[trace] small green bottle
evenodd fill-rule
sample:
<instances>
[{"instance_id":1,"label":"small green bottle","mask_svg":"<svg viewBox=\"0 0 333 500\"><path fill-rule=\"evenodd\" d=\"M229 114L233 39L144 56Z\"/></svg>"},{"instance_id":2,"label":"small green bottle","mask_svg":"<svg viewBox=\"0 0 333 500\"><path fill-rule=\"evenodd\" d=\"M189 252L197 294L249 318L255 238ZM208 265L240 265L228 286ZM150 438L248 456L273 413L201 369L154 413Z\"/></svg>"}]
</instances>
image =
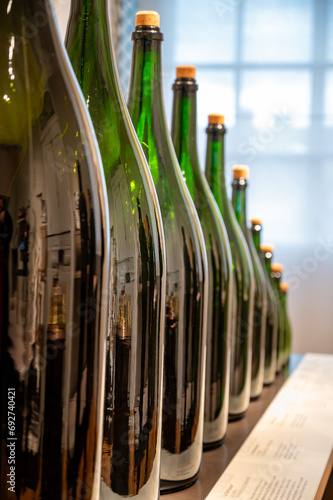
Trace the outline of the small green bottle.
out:
<instances>
[{"instance_id":1,"label":"small green bottle","mask_svg":"<svg viewBox=\"0 0 333 500\"><path fill-rule=\"evenodd\" d=\"M284 314L285 322L285 341L284 364L288 364L291 352L291 336L292 338L291 325L287 305L287 293L289 289L289 284L286 282L280 282L280 289L281 301Z\"/></svg>"},{"instance_id":2,"label":"small green bottle","mask_svg":"<svg viewBox=\"0 0 333 500\"><path fill-rule=\"evenodd\" d=\"M277 355L277 372L281 371L285 363L285 345L286 327L285 318L282 305L280 290L280 284L282 276L283 264L279 263L275 263L271 262L271 278L276 298L279 320L280 318L280 327L278 330Z\"/></svg>"},{"instance_id":3,"label":"small green bottle","mask_svg":"<svg viewBox=\"0 0 333 500\"><path fill-rule=\"evenodd\" d=\"M280 298L279 285L279 279L281 278L281 274L279 273L272 275L272 268L271 270L273 255L273 250L274 246L269 244L261 244L260 247L261 251L263 252L266 270L271 282L274 294L274 300L276 305L278 318L278 333L277 337L276 364L276 373L280 372L283 366L283 346L285 330L283 312Z\"/></svg>"},{"instance_id":4,"label":"small green bottle","mask_svg":"<svg viewBox=\"0 0 333 500\"><path fill-rule=\"evenodd\" d=\"M224 138L226 131L224 124L224 116L214 114L209 116L209 122L207 131L207 146L205 174L221 213L226 227L232 254L234 290L233 299L233 314L231 338L231 368L229 406L229 419L237 419L244 415L249 406L251 386L252 343L254 300L254 288L255 284L253 268L251 258L246 241L237 220L232 206L227 196L224 161Z\"/></svg>"},{"instance_id":5,"label":"small green bottle","mask_svg":"<svg viewBox=\"0 0 333 500\"><path fill-rule=\"evenodd\" d=\"M258 257L248 225L247 212L247 202L246 197L249 173L249 168L245 165L233 165L233 172L232 195L232 202L237 220L242 230L250 252L254 272L255 284L254 314L253 319L252 354L251 391L251 399L257 399L261 394L263 389L264 379L265 351L267 308L265 276Z\"/></svg>"},{"instance_id":6,"label":"small green bottle","mask_svg":"<svg viewBox=\"0 0 333 500\"><path fill-rule=\"evenodd\" d=\"M190 486L198 477L202 459L204 412L205 357L208 301L208 278L207 257L202 229L195 207L181 172L168 128L163 104L161 48L163 37L159 27L160 21L158 13L150 11L142 11L136 14L136 27L132 34L133 48L128 103L129 111L149 165L155 185L161 209L166 243L167 303L166 324L165 328L163 413L161 469L161 491L173 491Z\"/></svg>"},{"instance_id":7,"label":"small green bottle","mask_svg":"<svg viewBox=\"0 0 333 500\"><path fill-rule=\"evenodd\" d=\"M204 175L200 168L197 150L197 93L198 87L195 77L195 66L178 66L173 87L174 95L172 121L172 138L182 173L197 210L204 234L208 260L209 284L209 294L205 398L204 449L210 449L221 444L227 431L229 400L230 366L230 346L232 279L232 264L230 247L225 226L218 207Z\"/></svg>"},{"instance_id":8,"label":"small green bottle","mask_svg":"<svg viewBox=\"0 0 333 500\"><path fill-rule=\"evenodd\" d=\"M267 296L267 314L266 331L265 354L264 384L269 385L274 382L276 374L276 356L277 346L278 324L278 316L276 303L270 277L267 272L263 253L260 249L261 240L262 222L259 218L252 218L251 221L252 226L251 230L254 244L260 260L265 275ZM273 251L273 246L267 247L266 245L266 251Z\"/></svg>"}]
</instances>

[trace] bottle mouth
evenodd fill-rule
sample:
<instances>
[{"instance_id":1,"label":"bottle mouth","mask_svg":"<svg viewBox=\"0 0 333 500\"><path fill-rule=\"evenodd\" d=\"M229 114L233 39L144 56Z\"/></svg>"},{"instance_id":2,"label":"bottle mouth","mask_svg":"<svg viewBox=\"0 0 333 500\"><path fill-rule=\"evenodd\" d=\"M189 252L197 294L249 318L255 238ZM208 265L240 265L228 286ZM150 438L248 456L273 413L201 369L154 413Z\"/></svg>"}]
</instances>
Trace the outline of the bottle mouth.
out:
<instances>
[{"instance_id":1,"label":"bottle mouth","mask_svg":"<svg viewBox=\"0 0 333 500\"><path fill-rule=\"evenodd\" d=\"M195 79L196 78L181 77L177 77L174 82L172 86L173 91L174 90L180 90L192 92L196 92L197 91L199 87Z\"/></svg>"},{"instance_id":2,"label":"bottle mouth","mask_svg":"<svg viewBox=\"0 0 333 500\"><path fill-rule=\"evenodd\" d=\"M206 129L206 133L209 134L225 135L227 132L227 130L224 124L218 123L220 124L215 124L209 123Z\"/></svg>"},{"instance_id":3,"label":"bottle mouth","mask_svg":"<svg viewBox=\"0 0 333 500\"><path fill-rule=\"evenodd\" d=\"M135 31L131 33L131 39L134 40L142 39L163 41L164 40L164 36L161 32L159 27L158 26L150 25L139 25L135 27Z\"/></svg>"},{"instance_id":4,"label":"bottle mouth","mask_svg":"<svg viewBox=\"0 0 333 500\"><path fill-rule=\"evenodd\" d=\"M238 190L242 190L246 188L248 185L248 181L244 178L234 178L232 181L231 186L237 188Z\"/></svg>"}]
</instances>

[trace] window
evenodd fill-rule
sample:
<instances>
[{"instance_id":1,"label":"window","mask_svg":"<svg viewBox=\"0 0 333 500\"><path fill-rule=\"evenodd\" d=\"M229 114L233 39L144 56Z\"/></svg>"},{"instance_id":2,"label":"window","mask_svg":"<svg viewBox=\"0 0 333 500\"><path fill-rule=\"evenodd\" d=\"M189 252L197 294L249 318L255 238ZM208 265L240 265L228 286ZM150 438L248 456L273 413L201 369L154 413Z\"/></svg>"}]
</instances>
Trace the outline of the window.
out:
<instances>
[{"instance_id":1,"label":"window","mask_svg":"<svg viewBox=\"0 0 333 500\"><path fill-rule=\"evenodd\" d=\"M234 61L235 47L235 37L237 18L237 13L235 9L225 12L219 8L220 1L210 0L204 2L201 0L192 0L189 9L189 2L185 0L176 1L177 10L175 12L177 16L176 33L176 63L180 65L185 64L229 63Z\"/></svg>"},{"instance_id":2,"label":"window","mask_svg":"<svg viewBox=\"0 0 333 500\"><path fill-rule=\"evenodd\" d=\"M206 0L192 0L190 9L188 0L175 0L168 3L168 7L173 10L173 33L171 40L166 37L163 49L169 64L195 64L197 68L198 91L198 143L202 169L204 165L206 142L205 129L209 112L224 113L228 132L226 140L227 166L230 172L232 163L248 163L251 169L249 215L266 213L277 243L296 242L301 244L312 241L322 224L319 210L310 216L308 192L313 200L318 199L318 206L326 205L320 197L329 195L321 193L319 180L333 154L333 55L333 0ZM170 89L165 87L167 107L172 102ZM141 0L140 7L145 8L145 1ZM270 183L269 176L274 177L274 183ZM285 201L281 209L281 195ZM155 2L157 11L160 2ZM281 218L288 219L282 224ZM168 117L172 113L167 109Z\"/></svg>"},{"instance_id":3,"label":"window","mask_svg":"<svg viewBox=\"0 0 333 500\"><path fill-rule=\"evenodd\" d=\"M333 4L332 0L327 0L328 7L327 26L326 30L327 36L327 41L326 54L328 61L329 61L333 62Z\"/></svg>"},{"instance_id":4,"label":"window","mask_svg":"<svg viewBox=\"0 0 333 500\"><path fill-rule=\"evenodd\" d=\"M325 88L324 110L325 112L325 125L329 127L333 127L333 69L327 71L326 75Z\"/></svg>"},{"instance_id":5,"label":"window","mask_svg":"<svg viewBox=\"0 0 333 500\"><path fill-rule=\"evenodd\" d=\"M276 69L268 70L257 69L259 70L242 70L239 102L241 113L248 112L247 120L251 120L253 126L258 129L269 126L273 118L280 115L289 116L294 126L302 126L309 125L309 118L311 103L311 91L310 72L302 70L298 71L292 70L280 70Z\"/></svg>"},{"instance_id":6,"label":"window","mask_svg":"<svg viewBox=\"0 0 333 500\"><path fill-rule=\"evenodd\" d=\"M314 0L244 0L243 42L241 49L244 61L261 63L294 62L309 62L312 55L312 41Z\"/></svg>"}]
</instances>

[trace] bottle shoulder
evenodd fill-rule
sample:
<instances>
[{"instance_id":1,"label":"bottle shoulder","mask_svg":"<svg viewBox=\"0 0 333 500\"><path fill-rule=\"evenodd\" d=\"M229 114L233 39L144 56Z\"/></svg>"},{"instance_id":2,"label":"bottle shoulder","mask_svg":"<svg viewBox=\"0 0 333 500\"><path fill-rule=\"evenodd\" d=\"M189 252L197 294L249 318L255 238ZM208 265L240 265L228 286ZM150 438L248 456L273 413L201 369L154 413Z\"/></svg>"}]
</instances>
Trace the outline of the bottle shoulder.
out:
<instances>
[{"instance_id":1,"label":"bottle shoulder","mask_svg":"<svg viewBox=\"0 0 333 500\"><path fill-rule=\"evenodd\" d=\"M182 177L179 164L168 132L163 121L152 115L143 111L137 117L134 111L130 110L137 136L145 156L152 175L157 192L162 211L165 215L170 210L174 210L178 204L179 209L177 212L181 222L184 215L190 217L188 205L185 194L184 184L186 185Z\"/></svg>"},{"instance_id":2,"label":"bottle shoulder","mask_svg":"<svg viewBox=\"0 0 333 500\"><path fill-rule=\"evenodd\" d=\"M218 256L219 266L223 268L225 276L231 273L232 260L230 247L226 229L223 220L216 203L205 178L203 178L202 188L196 200L195 204L203 231L205 242L207 252L215 252Z\"/></svg>"},{"instance_id":3,"label":"bottle shoulder","mask_svg":"<svg viewBox=\"0 0 333 500\"><path fill-rule=\"evenodd\" d=\"M253 241L250 229L246 226L244 229L245 238L248 245L249 250L251 257L253 268L256 284L256 292L262 296L266 296L266 282L264 272L261 265L260 260Z\"/></svg>"},{"instance_id":4,"label":"bottle shoulder","mask_svg":"<svg viewBox=\"0 0 333 500\"><path fill-rule=\"evenodd\" d=\"M207 270L207 264L204 240L197 212L182 175L169 132L166 126L164 114L156 108L152 113L143 109L140 111L130 106L130 115L148 164L156 190L161 210L167 250L167 262L169 257L180 252L185 240L192 247L197 257L197 263L201 269L200 273Z\"/></svg>"},{"instance_id":5,"label":"bottle shoulder","mask_svg":"<svg viewBox=\"0 0 333 500\"><path fill-rule=\"evenodd\" d=\"M201 176L198 176L199 179L197 192L197 196L195 203L203 229L205 225L212 231L221 242L226 252L230 252L230 244L229 246L227 231L223 219L213 195L210 189L207 181L202 172L200 170Z\"/></svg>"},{"instance_id":6,"label":"bottle shoulder","mask_svg":"<svg viewBox=\"0 0 333 500\"><path fill-rule=\"evenodd\" d=\"M230 200L225 200L224 202L226 210L225 211L226 215L224 219L230 243L233 265L238 281L240 280L244 281L249 288L254 288L254 274L251 256L247 243L235 215Z\"/></svg>"}]
</instances>

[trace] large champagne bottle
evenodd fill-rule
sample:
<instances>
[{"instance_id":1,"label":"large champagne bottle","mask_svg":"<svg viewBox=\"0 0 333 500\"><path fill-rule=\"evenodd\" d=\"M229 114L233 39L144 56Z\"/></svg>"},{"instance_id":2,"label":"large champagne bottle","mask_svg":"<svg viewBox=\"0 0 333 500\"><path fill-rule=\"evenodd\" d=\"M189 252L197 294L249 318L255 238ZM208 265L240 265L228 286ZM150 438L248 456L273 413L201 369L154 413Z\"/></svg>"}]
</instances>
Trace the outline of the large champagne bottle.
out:
<instances>
[{"instance_id":1,"label":"large champagne bottle","mask_svg":"<svg viewBox=\"0 0 333 500\"><path fill-rule=\"evenodd\" d=\"M233 324L231 336L231 371L229 405L229 419L239 418L246 412L250 401L251 379L252 342L254 299L254 276L251 258L246 242L236 218L233 208L227 196L224 165L224 138L226 131L224 124L224 116L214 114L209 116L209 122L207 130L207 145L205 173L209 184L222 215L228 234L232 254L234 287L233 300Z\"/></svg>"},{"instance_id":2,"label":"large champagne bottle","mask_svg":"<svg viewBox=\"0 0 333 500\"><path fill-rule=\"evenodd\" d=\"M282 276L283 264L279 263L271 263L271 280L273 287L278 311L279 325L278 333L277 350L277 372L281 371L285 363L285 346L286 326L285 317L282 304L280 289L280 284Z\"/></svg>"},{"instance_id":3,"label":"large champagne bottle","mask_svg":"<svg viewBox=\"0 0 333 500\"><path fill-rule=\"evenodd\" d=\"M232 202L237 220L242 230L250 252L254 272L255 282L254 314L253 321L252 350L251 394L252 400L258 397L262 394L264 379L265 353L266 320L267 318L267 296L265 278L253 241L252 236L248 227L246 194L247 190L249 172L249 168L244 165L234 165L233 170L232 197Z\"/></svg>"},{"instance_id":4,"label":"large champagne bottle","mask_svg":"<svg viewBox=\"0 0 333 500\"><path fill-rule=\"evenodd\" d=\"M162 222L156 193L148 167L127 110L119 85L111 36L110 4L108 0L73 0L67 36L67 45L72 63L85 97L96 132L100 147L106 180L110 209L111 252L112 270L110 282L109 325L107 340L107 361L102 468L102 499L145 495L146 499L157 499L158 493L160 459L163 350L163 342L165 311L165 252Z\"/></svg>"},{"instance_id":5,"label":"large champagne bottle","mask_svg":"<svg viewBox=\"0 0 333 500\"><path fill-rule=\"evenodd\" d=\"M261 241L262 221L257 218L252 218L251 221L252 226L251 230L254 244L262 266L265 275L267 296L267 315L266 330L265 353L265 359L264 382L265 385L269 385L274 382L276 373L276 358L277 346L278 324L278 316L274 293L269 276L266 271L264 256L260 248Z\"/></svg>"},{"instance_id":6,"label":"large champagne bottle","mask_svg":"<svg viewBox=\"0 0 333 500\"><path fill-rule=\"evenodd\" d=\"M289 288L289 284L286 282L280 282L280 294L281 300L284 316L285 324L284 355L284 364L288 364L291 352L291 325L288 312L287 303L287 295Z\"/></svg>"},{"instance_id":7,"label":"large champagne bottle","mask_svg":"<svg viewBox=\"0 0 333 500\"><path fill-rule=\"evenodd\" d=\"M1 3L0 10L0 309L1 462L0 500L24 499L39 500L79 499L98 500L100 488L103 400L105 373L105 346L107 319L109 232L107 201L101 163L95 136L82 97L56 27L54 13L49 0L16 0Z\"/></svg>"},{"instance_id":8,"label":"large champagne bottle","mask_svg":"<svg viewBox=\"0 0 333 500\"><path fill-rule=\"evenodd\" d=\"M164 361L165 365L164 380L161 473L161 491L183 488L194 482L200 470L202 455L204 408L204 380L208 293L207 259L201 226L192 200L181 173L168 130L163 103L161 67L161 44L163 37L159 27L159 14L149 11L145 11L137 13L135 30L132 35L133 47L128 106L135 127L150 167L160 203L165 233L167 264L167 302Z\"/></svg>"},{"instance_id":9,"label":"large champagne bottle","mask_svg":"<svg viewBox=\"0 0 333 500\"><path fill-rule=\"evenodd\" d=\"M216 447L223 442L227 429L229 398L230 358L231 303L232 293L232 264L230 247L224 223L214 198L203 173L200 168L197 150L197 118L196 95L198 88L195 78L195 66L178 66L177 71L177 77L173 86L174 93L172 123L172 137L175 149L183 176L196 207L203 231L207 251L209 279L207 344L205 400L204 439L204 449Z\"/></svg>"}]
</instances>

